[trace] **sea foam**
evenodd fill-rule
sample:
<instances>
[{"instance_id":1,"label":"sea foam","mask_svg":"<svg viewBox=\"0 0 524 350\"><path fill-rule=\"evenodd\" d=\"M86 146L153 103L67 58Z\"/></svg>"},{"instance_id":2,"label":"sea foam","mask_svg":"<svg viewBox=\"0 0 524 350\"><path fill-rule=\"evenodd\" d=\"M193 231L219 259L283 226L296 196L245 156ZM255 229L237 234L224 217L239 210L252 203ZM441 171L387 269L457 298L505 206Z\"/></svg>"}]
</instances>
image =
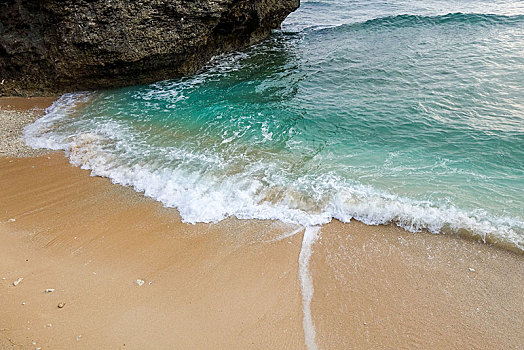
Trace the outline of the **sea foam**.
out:
<instances>
[{"instance_id":1,"label":"sea foam","mask_svg":"<svg viewBox=\"0 0 524 350\"><path fill-rule=\"evenodd\" d=\"M433 233L454 233L465 231L485 239L508 242L522 250L521 233L524 229L524 224L516 218L504 217L489 217L484 211L468 212L452 206L437 205L429 201L423 201L402 197L361 184L349 181L331 173L318 176L303 175L285 182L279 172L278 164L252 163L239 170L231 171L226 160L217 154L171 147L152 149L150 145L139 142L132 129L113 120L108 120L91 125L91 129L76 125L75 112L92 97L91 93L65 94L48 109L45 116L25 128L24 136L26 143L32 147L64 150L71 163L82 168L91 170L92 175L107 177L114 183L132 187L145 195L161 202L167 207L177 208L184 222L190 223L205 222L216 222L231 216L241 219L273 219L308 227L328 223L334 218L344 222L356 219L370 225L393 223L411 232L426 230ZM59 131L61 125L74 125L67 132Z\"/></svg>"},{"instance_id":2,"label":"sea foam","mask_svg":"<svg viewBox=\"0 0 524 350\"><path fill-rule=\"evenodd\" d=\"M313 280L310 271L309 266L312 253L312 246L320 238L320 227L306 227L303 237L301 250L299 256L299 275L301 283L303 310L303 326L305 337L305 342L308 350L315 350L318 348L315 339L316 335L316 331L311 311L311 303L314 291Z\"/></svg>"}]
</instances>

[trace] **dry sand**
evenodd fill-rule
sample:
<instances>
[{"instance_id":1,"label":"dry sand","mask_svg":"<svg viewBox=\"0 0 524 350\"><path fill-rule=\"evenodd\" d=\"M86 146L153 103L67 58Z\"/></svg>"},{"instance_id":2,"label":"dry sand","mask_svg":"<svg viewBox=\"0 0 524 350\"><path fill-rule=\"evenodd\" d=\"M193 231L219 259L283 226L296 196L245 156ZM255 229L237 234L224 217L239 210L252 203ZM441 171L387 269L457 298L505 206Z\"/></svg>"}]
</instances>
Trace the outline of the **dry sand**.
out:
<instances>
[{"instance_id":1,"label":"dry sand","mask_svg":"<svg viewBox=\"0 0 524 350\"><path fill-rule=\"evenodd\" d=\"M285 239L277 238L298 228L278 222L228 219L217 224L184 225L175 209L167 209L127 188L111 184L109 180L90 176L88 172L71 166L60 153L32 158L0 158L0 342L0 348L85 349L301 349L305 348L301 280L306 274L298 272L304 229ZM518 349L524 342L523 255L451 236L409 233L393 226L367 226L357 222L346 224L334 222L321 228L320 237L312 246L309 272L314 288L311 304L311 317L316 330L315 343L322 349L374 349L378 348L443 349Z\"/></svg>"}]
</instances>

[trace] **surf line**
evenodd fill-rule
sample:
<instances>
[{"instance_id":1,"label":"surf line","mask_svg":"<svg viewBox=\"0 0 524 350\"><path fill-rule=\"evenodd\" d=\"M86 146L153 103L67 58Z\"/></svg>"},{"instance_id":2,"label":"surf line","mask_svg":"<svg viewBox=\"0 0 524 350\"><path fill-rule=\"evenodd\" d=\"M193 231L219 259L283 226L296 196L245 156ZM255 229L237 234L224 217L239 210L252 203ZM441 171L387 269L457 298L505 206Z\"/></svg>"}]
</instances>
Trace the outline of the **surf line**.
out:
<instances>
[{"instance_id":1,"label":"surf line","mask_svg":"<svg viewBox=\"0 0 524 350\"><path fill-rule=\"evenodd\" d=\"M308 350L317 350L317 345L315 341L316 333L315 327L311 313L311 302L314 290L312 277L309 268L309 264L312 253L312 245L317 241L320 236L320 226L306 226L304 234L301 249L299 256L299 276L301 284L303 311L303 327L306 346Z\"/></svg>"}]
</instances>

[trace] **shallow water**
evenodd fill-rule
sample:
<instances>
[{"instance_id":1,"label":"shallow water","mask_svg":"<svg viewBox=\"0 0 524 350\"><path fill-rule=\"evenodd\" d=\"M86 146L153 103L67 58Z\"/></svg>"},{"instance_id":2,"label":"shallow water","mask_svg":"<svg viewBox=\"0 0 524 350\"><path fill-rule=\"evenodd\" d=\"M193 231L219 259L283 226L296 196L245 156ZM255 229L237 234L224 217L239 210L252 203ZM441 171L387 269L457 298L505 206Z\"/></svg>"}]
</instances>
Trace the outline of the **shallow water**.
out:
<instances>
[{"instance_id":1,"label":"shallow water","mask_svg":"<svg viewBox=\"0 0 524 350\"><path fill-rule=\"evenodd\" d=\"M519 1L424 1L415 5L406 1L325 1L303 1L300 9L288 18L282 28L261 44L241 52L218 57L199 73L191 77L116 90L64 95L43 118L26 128L26 140L31 146L65 150L72 162L121 184L131 186L171 207L177 207L186 222L215 222L232 215L241 218L276 219L308 226L329 222L333 217L345 221L355 218L369 224L394 223L411 231L464 232L509 242L522 249L524 233L524 7Z\"/></svg>"}]
</instances>

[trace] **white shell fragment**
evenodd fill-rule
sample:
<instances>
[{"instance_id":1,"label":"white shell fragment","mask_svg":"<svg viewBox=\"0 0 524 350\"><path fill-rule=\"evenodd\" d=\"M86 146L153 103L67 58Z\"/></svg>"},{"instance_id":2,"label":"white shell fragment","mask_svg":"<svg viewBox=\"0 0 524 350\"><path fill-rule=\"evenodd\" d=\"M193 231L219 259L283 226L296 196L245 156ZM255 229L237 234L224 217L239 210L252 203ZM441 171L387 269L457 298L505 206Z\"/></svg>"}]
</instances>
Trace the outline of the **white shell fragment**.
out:
<instances>
[{"instance_id":1,"label":"white shell fragment","mask_svg":"<svg viewBox=\"0 0 524 350\"><path fill-rule=\"evenodd\" d=\"M134 282L139 286L142 286L145 282L144 280L138 279Z\"/></svg>"}]
</instances>

